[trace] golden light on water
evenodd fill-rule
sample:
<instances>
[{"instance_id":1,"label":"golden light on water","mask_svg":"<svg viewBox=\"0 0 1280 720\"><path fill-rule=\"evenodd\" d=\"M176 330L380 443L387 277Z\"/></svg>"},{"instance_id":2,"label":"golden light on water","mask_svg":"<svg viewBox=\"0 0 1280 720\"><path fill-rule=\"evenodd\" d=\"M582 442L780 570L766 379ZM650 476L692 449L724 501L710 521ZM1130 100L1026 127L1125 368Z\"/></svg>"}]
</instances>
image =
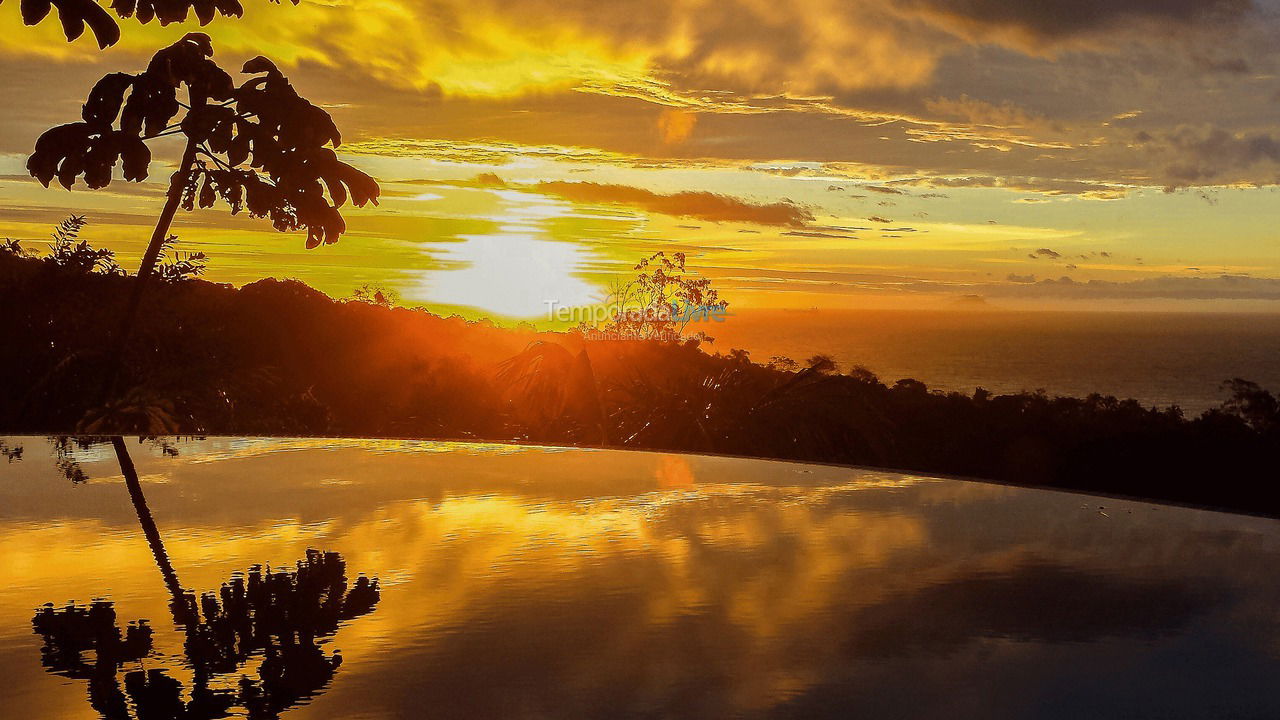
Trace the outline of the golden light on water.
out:
<instances>
[{"instance_id":1,"label":"golden light on water","mask_svg":"<svg viewBox=\"0 0 1280 720\"><path fill-rule=\"evenodd\" d=\"M444 713L504 714L507 702L543 703L594 715L636 700L677 709L693 684L717 716L779 711L795 700L847 688L850 671L874 679L856 687L883 687L902 672L910 677L906 703L952 696L956 677L1016 677L1020 692L1053 692L1063 628L1070 628L1075 671L1080 657L1152 657L1152 643L1195 643L1211 634L1218 659L1280 648L1280 631L1268 602L1275 585L1260 571L1280 541L1270 520L1108 500L1108 519L1075 495L869 471L726 458L415 442L215 439L178 442L176 458L130 442L164 545L184 587L208 592L255 563L288 568L310 548L338 551L349 573L378 577L383 597L374 611L344 623L322 647L345 658L332 681L289 717L404 717L427 701ZM96 718L81 681L45 672L30 615L39 604L110 599L121 623L148 617L156 631L156 653L144 662L191 686L182 662L183 634L170 620L169 597L112 459L95 451L81 454L90 482L75 487L57 473L39 438L26 439L17 482L0 485L0 571L12 580L0 591L0 672L23 692L6 709L35 717ZM1221 540L1190 556L1177 550L1205 532ZM1047 605L1036 588L1047 584L1075 600ZM1208 577L1232 591L1215 595L1195 591ZM624 693L639 678L642 696ZM476 683L490 692L457 692ZM257 673L257 659L236 672Z\"/></svg>"}]
</instances>

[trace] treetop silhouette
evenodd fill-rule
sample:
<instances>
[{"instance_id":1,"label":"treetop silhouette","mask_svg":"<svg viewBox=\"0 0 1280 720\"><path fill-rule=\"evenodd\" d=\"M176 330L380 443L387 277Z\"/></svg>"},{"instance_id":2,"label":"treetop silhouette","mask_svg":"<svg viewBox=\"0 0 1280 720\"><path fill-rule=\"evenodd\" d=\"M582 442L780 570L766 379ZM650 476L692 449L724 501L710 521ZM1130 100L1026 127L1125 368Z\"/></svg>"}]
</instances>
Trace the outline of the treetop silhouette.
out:
<instances>
[{"instance_id":1,"label":"treetop silhouette","mask_svg":"<svg viewBox=\"0 0 1280 720\"><path fill-rule=\"evenodd\" d=\"M176 210L212 207L220 196L234 215L245 209L251 217L269 218L277 231L307 230L307 248L337 242L347 226L339 209L349 200L355 205L377 204L380 188L371 176L337 159L333 149L341 144L340 132L327 112L301 97L272 61L260 56L245 63L242 72L255 76L236 86L231 76L212 60L214 50L209 35L191 32L176 43L157 52L141 74L109 73L96 83L82 109L82 120L54 127L40 136L26 167L46 188L55 179L69 191L80 177L91 190L109 186L118 162L126 181L142 181L148 176L152 160L148 140L173 135L185 137L186 143L125 309L112 356L119 357L130 337L143 290L164 249ZM105 378L100 402L111 401L119 364ZM187 103L179 101L178 89L186 87Z\"/></svg>"},{"instance_id":2,"label":"treetop silhouette","mask_svg":"<svg viewBox=\"0 0 1280 720\"><path fill-rule=\"evenodd\" d=\"M169 135L185 135L188 146L170 184L169 205L190 209L211 207L220 196L235 215L245 208L252 217L269 217L278 231L308 229L308 248L337 241L347 227L338 209L349 200L358 207L377 202L379 187L372 177L337 159L330 146L339 147L342 138L329 114L300 96L271 60L258 56L244 65L243 72L257 76L236 87L230 75L212 61L213 49L209 36L194 32L156 54L141 74L114 73L104 76L92 89L82 111L82 120L51 128L40 137L26 167L46 188L54 179L69 190L80 177L91 190L109 186L116 163L120 163L125 181L141 181L148 178L152 157L145 141ZM185 84L190 103L183 105L176 92ZM166 227L173 211L167 205L160 222ZM187 110L180 122L173 122L184 106Z\"/></svg>"},{"instance_id":3,"label":"treetop silhouette","mask_svg":"<svg viewBox=\"0 0 1280 720\"><path fill-rule=\"evenodd\" d=\"M94 0L20 0L20 12L25 25L33 26L44 20L53 8L57 9L64 34L69 42L81 37L87 27L92 31L100 49L105 49L119 41L121 34L119 26L107 11ZM228 17L241 17L244 11L240 0L112 0L110 7L120 18L136 17L141 24L146 24L155 19L163 26L186 21L190 12L194 12L201 26L206 25L218 14ZM295 6L300 0L290 0Z\"/></svg>"}]
</instances>

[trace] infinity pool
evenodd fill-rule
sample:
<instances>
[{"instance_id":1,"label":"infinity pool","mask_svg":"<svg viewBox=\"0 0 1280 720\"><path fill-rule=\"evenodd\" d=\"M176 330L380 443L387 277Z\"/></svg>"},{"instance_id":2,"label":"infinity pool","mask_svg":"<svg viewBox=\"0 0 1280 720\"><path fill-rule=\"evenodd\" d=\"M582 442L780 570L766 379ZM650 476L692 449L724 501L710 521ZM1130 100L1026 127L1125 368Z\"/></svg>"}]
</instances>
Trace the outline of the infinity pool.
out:
<instances>
[{"instance_id":1,"label":"infinity pool","mask_svg":"<svg viewBox=\"0 0 1280 720\"><path fill-rule=\"evenodd\" d=\"M272 718L1280 718L1280 524L1274 520L957 480L748 459L429 442L215 438L154 444L128 440L123 465L112 442L86 444L23 436L0 443L0 620L0 718Z\"/></svg>"}]
</instances>

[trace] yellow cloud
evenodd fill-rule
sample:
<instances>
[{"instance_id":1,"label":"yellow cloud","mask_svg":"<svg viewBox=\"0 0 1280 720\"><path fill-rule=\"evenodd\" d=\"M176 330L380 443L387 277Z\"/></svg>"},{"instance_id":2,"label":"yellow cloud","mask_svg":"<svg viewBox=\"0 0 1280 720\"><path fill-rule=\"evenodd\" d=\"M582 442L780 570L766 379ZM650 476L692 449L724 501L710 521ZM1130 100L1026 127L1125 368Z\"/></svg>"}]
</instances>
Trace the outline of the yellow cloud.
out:
<instances>
[{"instance_id":1,"label":"yellow cloud","mask_svg":"<svg viewBox=\"0 0 1280 720\"><path fill-rule=\"evenodd\" d=\"M659 116L658 123L658 129L664 143L671 144L677 144L682 142L690 136L697 122L697 115L693 113L671 109L663 111Z\"/></svg>"},{"instance_id":2,"label":"yellow cloud","mask_svg":"<svg viewBox=\"0 0 1280 720\"><path fill-rule=\"evenodd\" d=\"M535 0L440 0L365 0L345 3L251 3L242 19L219 18L205 28L223 54L250 55L264 54L285 65L306 61L355 70L394 86L439 90L447 95L497 97L580 88L623 95L642 95L675 104L723 101L705 94L701 88L733 88L736 93L809 93L835 88L912 85L927 80L939 53L923 39L903 34L878 2L823 0L797 5L744 0L727 5L696 0L629 1L612 5L606 13L595 2L569 0L551 7ZM48 18L36 28L24 28L16 11L0 17L0 51L10 55L40 56L64 60L115 59L128 54L147 54L196 28L193 22L166 27L123 19L120 44L102 54L88 37L68 45L55 19ZM672 90L673 76L687 81L687 88Z\"/></svg>"}]
</instances>

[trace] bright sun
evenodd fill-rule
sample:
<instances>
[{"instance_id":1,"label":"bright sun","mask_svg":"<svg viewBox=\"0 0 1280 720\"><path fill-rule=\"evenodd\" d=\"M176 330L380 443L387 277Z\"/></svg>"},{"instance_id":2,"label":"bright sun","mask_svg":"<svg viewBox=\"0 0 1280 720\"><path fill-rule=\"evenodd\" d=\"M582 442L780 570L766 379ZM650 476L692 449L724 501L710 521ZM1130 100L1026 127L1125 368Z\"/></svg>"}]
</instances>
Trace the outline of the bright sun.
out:
<instances>
[{"instance_id":1,"label":"bright sun","mask_svg":"<svg viewBox=\"0 0 1280 720\"><path fill-rule=\"evenodd\" d=\"M426 272L415 295L428 303L473 307L506 317L528 319L548 316L551 307L570 307L590 305L598 298L599 289L577 275L595 255L577 244L549 239L546 225L549 220L572 215L572 206L568 203L515 191L498 190L502 211L489 219L501 224L495 233L460 236L462 242L452 243L437 251L439 259L451 267Z\"/></svg>"}]
</instances>

